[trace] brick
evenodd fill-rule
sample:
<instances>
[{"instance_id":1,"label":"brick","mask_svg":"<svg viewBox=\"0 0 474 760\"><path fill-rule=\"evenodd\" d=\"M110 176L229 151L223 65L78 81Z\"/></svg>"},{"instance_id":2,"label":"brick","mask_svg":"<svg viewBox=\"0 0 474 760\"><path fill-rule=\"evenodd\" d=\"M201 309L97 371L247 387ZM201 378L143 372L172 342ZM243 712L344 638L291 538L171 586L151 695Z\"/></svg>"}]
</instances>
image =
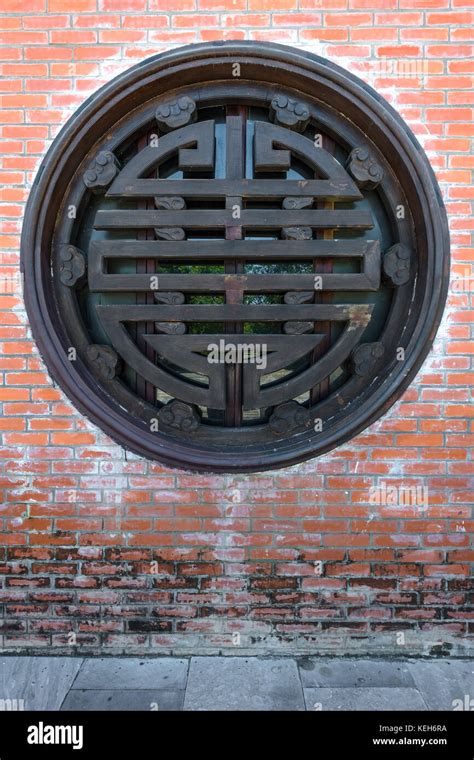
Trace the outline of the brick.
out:
<instances>
[{"instance_id":1,"label":"brick","mask_svg":"<svg viewBox=\"0 0 474 760\"><path fill-rule=\"evenodd\" d=\"M100 11L131 11L133 12L146 10L147 6L146 0L98 0L98 6Z\"/></svg>"},{"instance_id":2,"label":"brick","mask_svg":"<svg viewBox=\"0 0 474 760\"><path fill-rule=\"evenodd\" d=\"M146 31L114 30L99 31L99 43L110 43L133 44L147 40L146 39Z\"/></svg>"},{"instance_id":3,"label":"brick","mask_svg":"<svg viewBox=\"0 0 474 760\"><path fill-rule=\"evenodd\" d=\"M54 45L73 45L92 44L97 42L97 33L93 31L73 30L66 30L56 31L52 30L50 34L50 42Z\"/></svg>"},{"instance_id":4,"label":"brick","mask_svg":"<svg viewBox=\"0 0 474 760\"><path fill-rule=\"evenodd\" d=\"M103 45L98 45L93 47L83 46L78 47L75 51L75 56L78 61L84 60L87 61L102 60L108 57L116 57L120 52L120 48L115 46Z\"/></svg>"},{"instance_id":5,"label":"brick","mask_svg":"<svg viewBox=\"0 0 474 760\"><path fill-rule=\"evenodd\" d=\"M85 76L96 77L99 72L99 68L97 64L93 63L53 63L51 65L51 75L54 77L69 77Z\"/></svg>"},{"instance_id":6,"label":"brick","mask_svg":"<svg viewBox=\"0 0 474 760\"><path fill-rule=\"evenodd\" d=\"M399 8L404 9L421 8L425 9L446 8L446 0L400 0L399 4Z\"/></svg>"},{"instance_id":7,"label":"brick","mask_svg":"<svg viewBox=\"0 0 474 760\"><path fill-rule=\"evenodd\" d=\"M349 31L345 29L331 28L327 29L308 29L298 31L300 40L317 40L340 41L347 41L349 37Z\"/></svg>"},{"instance_id":8,"label":"brick","mask_svg":"<svg viewBox=\"0 0 474 760\"><path fill-rule=\"evenodd\" d=\"M17 16L7 17L9 16L2 16L0 19L0 29L20 29L22 26L22 21L21 17Z\"/></svg>"},{"instance_id":9,"label":"brick","mask_svg":"<svg viewBox=\"0 0 474 760\"><path fill-rule=\"evenodd\" d=\"M23 28L28 29L38 29L43 28L47 29L62 28L68 27L70 23L69 16L67 15L54 15L50 13L38 16L28 15L24 15L22 19Z\"/></svg>"},{"instance_id":10,"label":"brick","mask_svg":"<svg viewBox=\"0 0 474 760\"><path fill-rule=\"evenodd\" d=\"M403 41L407 40L428 41L447 41L449 38L449 30L446 28L409 28L400 30L400 39Z\"/></svg>"},{"instance_id":11,"label":"brick","mask_svg":"<svg viewBox=\"0 0 474 760\"><path fill-rule=\"evenodd\" d=\"M399 45L397 46L385 46L377 48L377 55L381 57L394 58L398 58L421 57L421 50L419 46L411 45Z\"/></svg>"},{"instance_id":12,"label":"brick","mask_svg":"<svg viewBox=\"0 0 474 760\"><path fill-rule=\"evenodd\" d=\"M446 108L432 109L428 108L425 112L426 118L431 121L467 121L473 117L473 109L465 108Z\"/></svg>"},{"instance_id":13,"label":"brick","mask_svg":"<svg viewBox=\"0 0 474 760\"><path fill-rule=\"evenodd\" d=\"M426 55L435 57L446 58L459 58L457 57L466 58L472 56L472 46L466 45L429 45L425 47Z\"/></svg>"},{"instance_id":14,"label":"brick","mask_svg":"<svg viewBox=\"0 0 474 760\"><path fill-rule=\"evenodd\" d=\"M20 47L9 47L11 48L4 47L0 47L0 61L10 61L21 60L22 56L22 52Z\"/></svg>"},{"instance_id":15,"label":"brick","mask_svg":"<svg viewBox=\"0 0 474 760\"><path fill-rule=\"evenodd\" d=\"M219 16L210 14L202 15L194 14L189 16L185 15L177 16L172 19L172 26L178 28L214 27L219 25Z\"/></svg>"},{"instance_id":16,"label":"brick","mask_svg":"<svg viewBox=\"0 0 474 760\"><path fill-rule=\"evenodd\" d=\"M448 73L451 74L457 74L474 73L474 62L470 60L466 60L464 61L448 61L447 65Z\"/></svg>"},{"instance_id":17,"label":"brick","mask_svg":"<svg viewBox=\"0 0 474 760\"><path fill-rule=\"evenodd\" d=\"M434 25L441 24L449 27L452 26L456 26L462 24L474 24L474 13L471 11L466 11L464 12L460 12L428 13L426 15L426 23L429 25Z\"/></svg>"},{"instance_id":18,"label":"brick","mask_svg":"<svg viewBox=\"0 0 474 760\"><path fill-rule=\"evenodd\" d=\"M401 28L408 25L420 26L423 22L423 13L395 13L385 13L375 14L374 23L377 26L389 26L393 25Z\"/></svg>"},{"instance_id":19,"label":"brick","mask_svg":"<svg viewBox=\"0 0 474 760\"><path fill-rule=\"evenodd\" d=\"M21 45L32 44L45 45L48 41L48 36L47 32L21 31L5 31L0 34L0 43L4 45Z\"/></svg>"},{"instance_id":20,"label":"brick","mask_svg":"<svg viewBox=\"0 0 474 760\"><path fill-rule=\"evenodd\" d=\"M122 27L125 29L134 28L147 30L153 28L164 28L169 26L170 22L169 18L165 15L135 15L122 17ZM111 23L109 20L111 16L104 16L104 20L101 26L106 26L117 27L119 24L119 20ZM91 24L95 27L99 25L96 22L96 15L91 18Z\"/></svg>"},{"instance_id":21,"label":"brick","mask_svg":"<svg viewBox=\"0 0 474 760\"><path fill-rule=\"evenodd\" d=\"M355 58L364 57L369 57L371 53L371 50L369 46L355 45L342 45L334 46L330 45L327 49L328 54L332 56L351 57Z\"/></svg>"},{"instance_id":22,"label":"brick","mask_svg":"<svg viewBox=\"0 0 474 760\"><path fill-rule=\"evenodd\" d=\"M297 9L297 0L248 0L248 10L253 11L263 11L267 10L272 11Z\"/></svg>"},{"instance_id":23,"label":"brick","mask_svg":"<svg viewBox=\"0 0 474 760\"><path fill-rule=\"evenodd\" d=\"M463 27L456 29L451 30L451 41L473 41L474 37L474 33L472 27L466 27L464 28Z\"/></svg>"},{"instance_id":24,"label":"brick","mask_svg":"<svg viewBox=\"0 0 474 760\"><path fill-rule=\"evenodd\" d=\"M374 28L370 27L358 28L351 28L350 35L353 42L361 41L396 41L398 38L399 30L395 27L383 27L379 26Z\"/></svg>"},{"instance_id":25,"label":"brick","mask_svg":"<svg viewBox=\"0 0 474 760\"><path fill-rule=\"evenodd\" d=\"M372 14L368 13L324 13L323 22L325 26L336 26L349 27L351 28L361 26L371 26L372 22Z\"/></svg>"},{"instance_id":26,"label":"brick","mask_svg":"<svg viewBox=\"0 0 474 760\"><path fill-rule=\"evenodd\" d=\"M181 11L194 11L197 6L197 0L149 0L149 5L148 10L151 11L172 12L177 13ZM213 10L217 10L221 8L204 8L201 4L201 8L207 10L209 9ZM226 0L222 0L223 5L226 5ZM222 10L227 10L227 7L223 7Z\"/></svg>"},{"instance_id":27,"label":"brick","mask_svg":"<svg viewBox=\"0 0 474 760\"><path fill-rule=\"evenodd\" d=\"M199 10L216 11L244 11L247 7L246 0L199 0L198 2Z\"/></svg>"},{"instance_id":28,"label":"brick","mask_svg":"<svg viewBox=\"0 0 474 760\"><path fill-rule=\"evenodd\" d=\"M96 11L96 0L72 0L68 3L67 8L69 13L89 11ZM48 0L48 12L64 12L64 3L60 0Z\"/></svg>"},{"instance_id":29,"label":"brick","mask_svg":"<svg viewBox=\"0 0 474 760\"><path fill-rule=\"evenodd\" d=\"M246 13L244 14L239 14L223 15L220 17L221 23L228 27L236 28L240 26L244 27L267 26L270 24L270 14L258 14L254 13L252 14Z\"/></svg>"},{"instance_id":30,"label":"brick","mask_svg":"<svg viewBox=\"0 0 474 760\"><path fill-rule=\"evenodd\" d=\"M20 64L2 64L1 69L2 75L15 77L16 76L28 76L45 77L48 73L48 68L47 64L41 64L24 63Z\"/></svg>"}]
</instances>

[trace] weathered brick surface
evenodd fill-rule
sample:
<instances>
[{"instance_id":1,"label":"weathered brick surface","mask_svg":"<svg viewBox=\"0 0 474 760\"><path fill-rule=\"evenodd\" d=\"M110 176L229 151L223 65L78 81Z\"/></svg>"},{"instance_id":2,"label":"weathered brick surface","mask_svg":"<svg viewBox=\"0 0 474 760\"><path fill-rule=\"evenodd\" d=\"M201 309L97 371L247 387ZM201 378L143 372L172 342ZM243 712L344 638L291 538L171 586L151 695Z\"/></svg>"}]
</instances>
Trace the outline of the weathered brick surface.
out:
<instances>
[{"instance_id":1,"label":"weathered brick surface","mask_svg":"<svg viewBox=\"0 0 474 760\"><path fill-rule=\"evenodd\" d=\"M472 618L470 572L472 564L473 440L472 416L474 284L473 261L473 13L467 0L67 0L3 0L0 18L0 180L1 269L0 334L1 473L0 478L0 639L5 649L99 652L175 652L350 651L409 654L465 651ZM414 383L391 412L352 442L319 459L282 471L242 476L197 475L171 470L126 454L84 418L53 385L31 339L23 307L18 276L18 246L24 204L38 163L62 124L86 97L111 77L149 55L180 44L229 38L286 42L331 58L369 82L399 110L422 142L437 172L449 213L452 238L452 283L446 312L434 349ZM427 488L427 504L370 503L371 487L386 493Z\"/></svg>"}]
</instances>

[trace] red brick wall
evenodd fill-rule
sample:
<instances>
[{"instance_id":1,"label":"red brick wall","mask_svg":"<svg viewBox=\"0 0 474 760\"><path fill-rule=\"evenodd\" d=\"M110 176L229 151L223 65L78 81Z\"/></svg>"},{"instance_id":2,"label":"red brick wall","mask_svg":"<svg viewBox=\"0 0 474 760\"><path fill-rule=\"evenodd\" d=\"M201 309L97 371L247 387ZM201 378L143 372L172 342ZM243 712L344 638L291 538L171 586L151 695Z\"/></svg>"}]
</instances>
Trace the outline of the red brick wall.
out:
<instances>
[{"instance_id":1,"label":"red brick wall","mask_svg":"<svg viewBox=\"0 0 474 760\"><path fill-rule=\"evenodd\" d=\"M105 652L222 651L230 653L282 651L460 652L466 646L473 499L472 423L474 250L473 246L473 13L468 0L31 0L2 0L0 63L1 74L0 203L2 285L0 299L0 402L3 406L0 493L0 631L5 649ZM32 341L22 303L18 274L18 245L24 204L36 169L48 145L68 116L102 83L143 58L176 45L224 38L266 40L294 45L328 57L367 80L402 113L428 152L441 184L451 221L453 278L447 310L434 349L415 382L389 414L350 443L323 457L286 470L241 476L195 475L162 467L125 453L78 413L52 383ZM382 485L397 487L402 495L411 485L428 488L428 505L371 504L371 489Z\"/></svg>"}]
</instances>

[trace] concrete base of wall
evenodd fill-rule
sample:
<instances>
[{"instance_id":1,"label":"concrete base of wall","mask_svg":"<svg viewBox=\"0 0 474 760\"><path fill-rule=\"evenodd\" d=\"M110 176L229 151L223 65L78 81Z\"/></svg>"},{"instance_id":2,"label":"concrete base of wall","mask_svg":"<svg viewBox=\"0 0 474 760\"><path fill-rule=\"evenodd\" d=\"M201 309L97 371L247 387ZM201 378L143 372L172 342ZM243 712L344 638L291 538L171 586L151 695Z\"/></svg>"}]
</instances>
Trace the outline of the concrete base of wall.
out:
<instances>
[{"instance_id":1,"label":"concrete base of wall","mask_svg":"<svg viewBox=\"0 0 474 760\"><path fill-rule=\"evenodd\" d=\"M256 635L235 633L182 635L178 634L156 635L104 635L99 642L95 635L89 644L85 635L79 635L68 644L63 637L45 637L44 642L5 637L0 650L7 654L87 656L182 656L205 655L240 656L317 656L402 658L411 657L442 658L447 657L474 657L474 640L442 632L438 629L429 632L399 631L391 633L358 635L326 633L294 636L284 635Z\"/></svg>"}]
</instances>

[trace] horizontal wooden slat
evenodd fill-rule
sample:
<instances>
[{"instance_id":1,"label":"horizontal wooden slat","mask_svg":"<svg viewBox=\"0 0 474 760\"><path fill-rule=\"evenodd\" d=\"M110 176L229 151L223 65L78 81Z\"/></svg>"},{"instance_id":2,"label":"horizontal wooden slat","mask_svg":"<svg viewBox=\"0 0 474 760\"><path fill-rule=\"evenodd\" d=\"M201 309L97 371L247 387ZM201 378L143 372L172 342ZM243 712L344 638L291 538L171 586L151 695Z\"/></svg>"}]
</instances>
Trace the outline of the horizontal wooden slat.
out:
<instances>
[{"instance_id":1,"label":"horizontal wooden slat","mask_svg":"<svg viewBox=\"0 0 474 760\"><path fill-rule=\"evenodd\" d=\"M96 215L94 226L97 229L138 229L160 227L182 227L186 229L199 229L204 230L222 228L226 226L240 226L253 229L280 229L284 227L305 226L321 229L330 228L368 229L373 227L371 212L348 210L329 211L323 210L289 210L243 209L238 220L233 218L231 210L219 209L217 210L149 211L139 210L99 210Z\"/></svg>"},{"instance_id":2,"label":"horizontal wooden slat","mask_svg":"<svg viewBox=\"0 0 474 760\"><path fill-rule=\"evenodd\" d=\"M125 241L121 240L93 241L90 246L89 258L101 257L108 258L153 258L166 260L179 259L179 262L197 259L206 260L229 258L267 260L288 259L286 260L310 259L328 257L335 258L362 257L372 250L379 250L379 241L353 240L254 240L215 240L164 241Z\"/></svg>"},{"instance_id":3,"label":"horizontal wooden slat","mask_svg":"<svg viewBox=\"0 0 474 760\"><path fill-rule=\"evenodd\" d=\"M196 179L173 180L167 179L135 179L121 175L115 181L112 189L107 192L107 197L147 197L177 195L185 198L202 199L215 199L231 197L270 199L292 196L311 196L318 199L349 200L361 199L362 195L350 180L345 181L336 179L320 180L299 180L243 179L239 180L219 179L206 180Z\"/></svg>"},{"instance_id":4,"label":"horizontal wooden slat","mask_svg":"<svg viewBox=\"0 0 474 760\"><path fill-rule=\"evenodd\" d=\"M215 305L145 305L141 306L120 304L122 305L96 305L96 311L104 322L144 321L225 322L235 321L242 322L279 322L293 320L302 321L306 320L319 321L339 321L368 322L373 308L371 304L338 305L322 304L287 305L247 305L237 304Z\"/></svg>"},{"instance_id":5,"label":"horizontal wooden slat","mask_svg":"<svg viewBox=\"0 0 474 760\"><path fill-rule=\"evenodd\" d=\"M281 293L291 290L315 290L315 277L322 278L317 284L317 290L352 291L378 290L378 284L370 280L365 273L324 273L319 275L309 274L272 274L240 275L230 274L226 275L196 274L161 274L157 275L143 274L99 274L89 277L89 284L91 292L117 292L130 291L147 292L151 291L151 278L158 276L158 291L179 291L211 294L217 292L222 293L228 290L240 290L250 293Z\"/></svg>"}]
</instances>

